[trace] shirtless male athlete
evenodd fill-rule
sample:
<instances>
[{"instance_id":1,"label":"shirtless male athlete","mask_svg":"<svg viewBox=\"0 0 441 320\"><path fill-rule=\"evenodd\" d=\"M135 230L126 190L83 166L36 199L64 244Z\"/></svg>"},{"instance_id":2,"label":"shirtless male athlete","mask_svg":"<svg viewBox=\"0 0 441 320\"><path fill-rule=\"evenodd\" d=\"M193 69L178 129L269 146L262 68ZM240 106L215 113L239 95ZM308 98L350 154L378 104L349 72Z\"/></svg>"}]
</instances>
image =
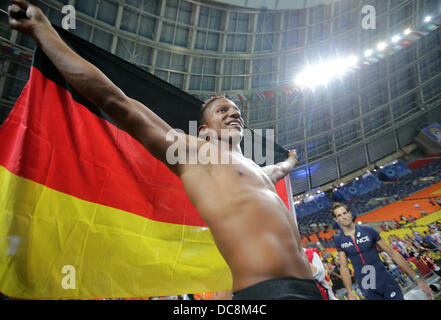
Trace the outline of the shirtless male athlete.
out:
<instances>
[{"instance_id":1,"label":"shirtless male athlete","mask_svg":"<svg viewBox=\"0 0 441 320\"><path fill-rule=\"evenodd\" d=\"M274 184L288 174L296 164L296 151L291 151L284 162L262 168L243 156L239 143L243 134L243 121L240 111L233 101L225 98L214 99L203 106L202 113L202 124L199 129L201 135L207 135L207 140L177 132L144 105L128 97L97 68L79 56L64 43L41 10L23 0L11 0L12 5L8 9L10 27L31 37L45 53L69 83L81 94L105 112L124 130L137 140L155 157L167 165L182 181L189 198L209 227L218 249L231 269L233 280L233 299L323 299L313 279L308 260L303 250L298 230L285 205L276 192ZM187 154L198 151L207 144L214 144L216 149L227 153L233 161L228 164L187 164L183 163L171 164L167 162L167 149L174 143L181 143ZM177 142L166 139L167 132L174 132L180 138ZM18 12L26 13L27 18L18 19ZM228 137L221 135L221 130L228 130Z\"/></svg>"}]
</instances>

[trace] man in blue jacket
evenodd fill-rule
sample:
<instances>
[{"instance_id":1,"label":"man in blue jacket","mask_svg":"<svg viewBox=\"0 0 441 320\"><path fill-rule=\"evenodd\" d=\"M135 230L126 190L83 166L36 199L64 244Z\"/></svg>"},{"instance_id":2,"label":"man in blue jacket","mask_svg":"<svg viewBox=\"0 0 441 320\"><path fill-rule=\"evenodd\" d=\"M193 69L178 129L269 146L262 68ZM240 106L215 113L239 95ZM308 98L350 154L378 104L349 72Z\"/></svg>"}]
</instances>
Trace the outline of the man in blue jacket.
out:
<instances>
[{"instance_id":1,"label":"man in blue jacket","mask_svg":"<svg viewBox=\"0 0 441 320\"><path fill-rule=\"evenodd\" d=\"M390 247L374 228L364 225L358 225L353 222L352 214L348 208L343 204L338 202L333 204L330 210L334 220L340 225L342 231L335 237L335 245L339 255L341 275L350 300L357 300L352 291L352 285L346 258L349 258L354 268L356 279L361 290L366 299L371 300L400 300L404 299L399 285L385 267L376 249L377 245L391 257L395 263L408 273L408 275L414 279L426 295L428 299L433 300L433 293L430 288L412 269L406 260L402 257L400 253Z\"/></svg>"}]
</instances>

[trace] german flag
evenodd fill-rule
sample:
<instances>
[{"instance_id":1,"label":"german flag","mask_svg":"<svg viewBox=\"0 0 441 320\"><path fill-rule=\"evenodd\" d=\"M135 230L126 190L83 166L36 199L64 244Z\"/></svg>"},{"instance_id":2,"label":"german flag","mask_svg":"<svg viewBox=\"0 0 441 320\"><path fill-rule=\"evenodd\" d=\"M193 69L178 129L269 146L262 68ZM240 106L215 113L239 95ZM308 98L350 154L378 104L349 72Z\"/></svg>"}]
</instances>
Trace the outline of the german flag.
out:
<instances>
[{"instance_id":1,"label":"german flag","mask_svg":"<svg viewBox=\"0 0 441 320\"><path fill-rule=\"evenodd\" d=\"M41 50L35 52L29 80L9 116L0 130L0 292L12 297L30 299L76 299L163 296L189 293L208 292L231 289L232 281L230 270L216 248L209 229L189 200L179 179L98 108L90 103L69 85ZM59 28L55 28L71 48L102 71L129 96L142 102L172 126L188 132L188 121L198 119L201 101L139 68ZM276 189L289 207L288 184L281 180ZM276 144L275 161L283 160L286 156L286 150Z\"/></svg>"}]
</instances>

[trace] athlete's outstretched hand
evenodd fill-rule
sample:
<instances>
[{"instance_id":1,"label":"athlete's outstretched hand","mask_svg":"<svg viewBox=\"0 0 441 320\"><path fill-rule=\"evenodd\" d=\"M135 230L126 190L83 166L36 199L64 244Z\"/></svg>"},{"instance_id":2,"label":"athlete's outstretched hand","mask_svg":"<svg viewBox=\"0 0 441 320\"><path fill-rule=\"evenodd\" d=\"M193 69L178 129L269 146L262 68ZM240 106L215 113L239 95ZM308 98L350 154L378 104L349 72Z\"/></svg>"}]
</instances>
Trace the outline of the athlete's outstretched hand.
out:
<instances>
[{"instance_id":1,"label":"athlete's outstretched hand","mask_svg":"<svg viewBox=\"0 0 441 320\"><path fill-rule=\"evenodd\" d=\"M423 280L419 279L417 279L417 283L421 289L422 289L426 296L428 300L434 300L434 296L433 292L430 288Z\"/></svg>"},{"instance_id":2,"label":"athlete's outstretched hand","mask_svg":"<svg viewBox=\"0 0 441 320\"><path fill-rule=\"evenodd\" d=\"M292 149L294 150L289 150L288 157L288 158L292 158L295 161L297 161L297 154L296 150Z\"/></svg>"},{"instance_id":3,"label":"athlete's outstretched hand","mask_svg":"<svg viewBox=\"0 0 441 320\"><path fill-rule=\"evenodd\" d=\"M9 23L10 27L17 30L22 33L32 37L34 36L36 29L48 27L52 26L47 18L39 8L35 6L24 0L10 0L11 4L8 8L9 19ZM14 18L20 13L25 14L27 18L20 18L22 19Z\"/></svg>"},{"instance_id":4,"label":"athlete's outstretched hand","mask_svg":"<svg viewBox=\"0 0 441 320\"><path fill-rule=\"evenodd\" d=\"M354 293L351 291L349 291L348 294L348 300L358 300Z\"/></svg>"}]
</instances>

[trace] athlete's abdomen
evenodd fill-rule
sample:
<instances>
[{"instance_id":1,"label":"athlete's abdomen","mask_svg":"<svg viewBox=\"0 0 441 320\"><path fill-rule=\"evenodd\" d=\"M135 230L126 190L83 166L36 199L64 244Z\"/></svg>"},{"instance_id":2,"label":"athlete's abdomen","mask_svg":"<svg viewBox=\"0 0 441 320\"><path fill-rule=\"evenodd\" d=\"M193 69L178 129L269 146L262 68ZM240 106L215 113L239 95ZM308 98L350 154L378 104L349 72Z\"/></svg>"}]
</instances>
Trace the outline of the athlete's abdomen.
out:
<instances>
[{"instance_id":1,"label":"athlete's abdomen","mask_svg":"<svg viewBox=\"0 0 441 320\"><path fill-rule=\"evenodd\" d=\"M209 223L211 232L220 252L230 267L233 274L234 284L236 291L258 282L268 279L289 276L312 279L309 263L303 251L298 233L288 210L283 202L276 193L266 189L253 190L253 196L248 198L238 195L225 202L221 201L223 210L214 217L212 215L213 211L210 212L210 218L214 220Z\"/></svg>"}]
</instances>

